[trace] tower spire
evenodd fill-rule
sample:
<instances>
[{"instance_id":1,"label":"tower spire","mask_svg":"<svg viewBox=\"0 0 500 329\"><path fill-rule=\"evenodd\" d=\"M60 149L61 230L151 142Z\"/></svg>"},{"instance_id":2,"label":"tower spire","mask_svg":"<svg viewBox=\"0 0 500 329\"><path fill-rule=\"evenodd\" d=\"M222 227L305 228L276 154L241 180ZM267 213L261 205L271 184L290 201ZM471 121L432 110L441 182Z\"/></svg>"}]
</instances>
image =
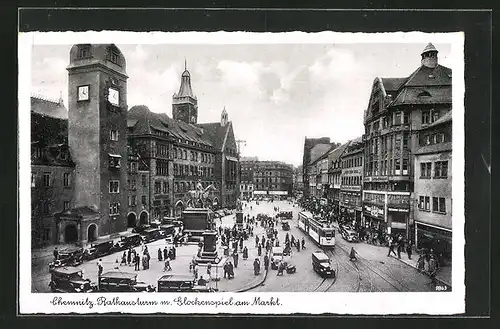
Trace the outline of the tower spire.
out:
<instances>
[{"instance_id":1,"label":"tower spire","mask_svg":"<svg viewBox=\"0 0 500 329\"><path fill-rule=\"evenodd\" d=\"M187 61L185 57L185 72L187 69Z\"/></svg>"}]
</instances>

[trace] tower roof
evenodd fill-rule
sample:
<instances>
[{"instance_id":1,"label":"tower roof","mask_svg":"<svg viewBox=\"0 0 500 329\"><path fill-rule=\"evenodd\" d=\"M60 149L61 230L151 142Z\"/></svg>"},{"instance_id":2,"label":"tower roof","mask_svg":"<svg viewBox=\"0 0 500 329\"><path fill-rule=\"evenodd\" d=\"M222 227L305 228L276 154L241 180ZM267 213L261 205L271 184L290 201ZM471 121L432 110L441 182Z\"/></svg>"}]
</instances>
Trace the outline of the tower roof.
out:
<instances>
[{"instance_id":1,"label":"tower roof","mask_svg":"<svg viewBox=\"0 0 500 329\"><path fill-rule=\"evenodd\" d=\"M422 54L433 51L438 52L438 51L432 43L428 43L427 45L422 52Z\"/></svg>"},{"instance_id":2,"label":"tower roof","mask_svg":"<svg viewBox=\"0 0 500 329\"><path fill-rule=\"evenodd\" d=\"M196 98L192 90L190 78L190 73L187 69L187 63L185 59L185 69L181 76L181 83L179 91L176 95L173 96L178 97L185 97L187 96L192 98Z\"/></svg>"}]
</instances>

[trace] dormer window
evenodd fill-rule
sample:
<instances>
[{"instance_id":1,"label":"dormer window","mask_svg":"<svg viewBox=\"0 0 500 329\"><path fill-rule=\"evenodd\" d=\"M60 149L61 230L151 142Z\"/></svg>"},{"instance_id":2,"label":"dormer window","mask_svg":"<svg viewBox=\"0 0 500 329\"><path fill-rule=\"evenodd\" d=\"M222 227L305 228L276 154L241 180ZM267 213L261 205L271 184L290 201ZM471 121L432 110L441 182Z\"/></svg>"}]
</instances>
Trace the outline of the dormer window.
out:
<instances>
[{"instance_id":1,"label":"dormer window","mask_svg":"<svg viewBox=\"0 0 500 329\"><path fill-rule=\"evenodd\" d=\"M428 92L424 90L425 91L421 91L418 95L418 97L431 97L431 94Z\"/></svg>"},{"instance_id":2,"label":"dormer window","mask_svg":"<svg viewBox=\"0 0 500 329\"><path fill-rule=\"evenodd\" d=\"M118 49L115 47L109 47L107 50L106 59L111 62L119 66L121 66L120 54L119 53Z\"/></svg>"},{"instance_id":3,"label":"dormer window","mask_svg":"<svg viewBox=\"0 0 500 329\"><path fill-rule=\"evenodd\" d=\"M120 163L121 157L120 155L112 154L108 154L109 164L109 168L119 169L120 167Z\"/></svg>"},{"instance_id":4,"label":"dormer window","mask_svg":"<svg viewBox=\"0 0 500 329\"><path fill-rule=\"evenodd\" d=\"M60 159L64 161L67 160L67 152L63 151L61 151L60 155Z\"/></svg>"}]
</instances>

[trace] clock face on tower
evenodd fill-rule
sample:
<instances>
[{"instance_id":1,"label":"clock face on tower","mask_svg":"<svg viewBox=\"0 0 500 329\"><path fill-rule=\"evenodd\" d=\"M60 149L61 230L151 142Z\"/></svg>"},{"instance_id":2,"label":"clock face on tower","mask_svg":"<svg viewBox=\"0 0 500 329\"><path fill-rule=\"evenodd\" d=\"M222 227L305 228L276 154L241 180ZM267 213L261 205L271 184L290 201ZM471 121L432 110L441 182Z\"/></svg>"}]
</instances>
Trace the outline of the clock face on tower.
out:
<instances>
[{"instance_id":1,"label":"clock face on tower","mask_svg":"<svg viewBox=\"0 0 500 329\"><path fill-rule=\"evenodd\" d=\"M89 100L89 86L87 85L85 86L79 86L78 89L78 101L84 101Z\"/></svg>"},{"instance_id":2,"label":"clock face on tower","mask_svg":"<svg viewBox=\"0 0 500 329\"><path fill-rule=\"evenodd\" d=\"M111 104L115 106L119 106L119 92L118 90L113 88L109 88L108 91L108 100Z\"/></svg>"}]
</instances>

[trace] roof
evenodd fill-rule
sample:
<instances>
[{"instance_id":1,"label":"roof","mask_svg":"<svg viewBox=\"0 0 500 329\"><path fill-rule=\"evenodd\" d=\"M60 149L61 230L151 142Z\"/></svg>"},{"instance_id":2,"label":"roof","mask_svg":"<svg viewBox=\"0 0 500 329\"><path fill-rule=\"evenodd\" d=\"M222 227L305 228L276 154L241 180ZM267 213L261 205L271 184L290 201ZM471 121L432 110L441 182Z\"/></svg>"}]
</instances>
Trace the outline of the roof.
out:
<instances>
[{"instance_id":1,"label":"roof","mask_svg":"<svg viewBox=\"0 0 500 329\"><path fill-rule=\"evenodd\" d=\"M99 212L88 206L84 206L80 207L77 207L61 212L60 215L65 216L80 217L88 215L99 215Z\"/></svg>"},{"instance_id":2,"label":"roof","mask_svg":"<svg viewBox=\"0 0 500 329\"><path fill-rule=\"evenodd\" d=\"M61 267L55 268L51 271L68 275L81 272L82 270L76 267L67 266L69 267L63 266L65 267Z\"/></svg>"},{"instance_id":3,"label":"roof","mask_svg":"<svg viewBox=\"0 0 500 329\"><path fill-rule=\"evenodd\" d=\"M380 78L381 81L386 93L389 93L397 91L406 80L408 78Z\"/></svg>"},{"instance_id":4,"label":"roof","mask_svg":"<svg viewBox=\"0 0 500 329\"><path fill-rule=\"evenodd\" d=\"M431 86L429 87L408 87L403 89L397 96L391 104L393 106L408 104L412 104L416 105L421 104L452 104L452 91L451 87L443 86L445 87L437 86Z\"/></svg>"},{"instance_id":5,"label":"roof","mask_svg":"<svg viewBox=\"0 0 500 329\"><path fill-rule=\"evenodd\" d=\"M192 90L189 70L185 69L181 76L181 82L179 92L176 94L174 94L174 97L188 97L195 98L194 94Z\"/></svg>"},{"instance_id":6,"label":"roof","mask_svg":"<svg viewBox=\"0 0 500 329\"><path fill-rule=\"evenodd\" d=\"M447 112L437 120L434 122L422 128L421 130L425 130L430 128L435 127L439 125L447 123L452 121L452 112L451 110Z\"/></svg>"},{"instance_id":7,"label":"roof","mask_svg":"<svg viewBox=\"0 0 500 329\"><path fill-rule=\"evenodd\" d=\"M189 275L170 274L167 274L160 277L158 281L172 281L176 280L181 281L187 281L191 282L195 280L194 279L193 276Z\"/></svg>"},{"instance_id":8,"label":"roof","mask_svg":"<svg viewBox=\"0 0 500 329\"><path fill-rule=\"evenodd\" d=\"M125 272L115 271L110 271L101 275L101 278L110 277L114 278L127 279L134 279L138 276L136 275L138 274Z\"/></svg>"},{"instance_id":9,"label":"roof","mask_svg":"<svg viewBox=\"0 0 500 329\"><path fill-rule=\"evenodd\" d=\"M407 80L404 85L404 87L410 87L437 86L452 86L452 69L439 65L433 68L422 65L417 69L413 72Z\"/></svg>"},{"instance_id":10,"label":"roof","mask_svg":"<svg viewBox=\"0 0 500 329\"><path fill-rule=\"evenodd\" d=\"M310 154L310 159L309 163L311 164L315 162L330 151L330 150L337 145L333 145L329 143L325 144L321 143L323 144L317 144L311 149Z\"/></svg>"},{"instance_id":11,"label":"roof","mask_svg":"<svg viewBox=\"0 0 500 329\"><path fill-rule=\"evenodd\" d=\"M348 142L343 144L335 149L331 152L330 152L328 157L330 162L339 160L350 143L350 141Z\"/></svg>"},{"instance_id":12,"label":"roof","mask_svg":"<svg viewBox=\"0 0 500 329\"><path fill-rule=\"evenodd\" d=\"M437 50L433 44L432 43L428 43L427 45L422 52L422 54L423 54L427 52L436 51L437 53Z\"/></svg>"},{"instance_id":13,"label":"roof","mask_svg":"<svg viewBox=\"0 0 500 329\"><path fill-rule=\"evenodd\" d=\"M170 118L166 113L155 113L149 110L148 106L142 105L138 105L132 107L128 112L128 118L127 123L128 127L132 129L132 134L153 134L155 130L167 133L171 136L175 138L189 141L204 145L211 148L213 145L210 139L204 137L203 132L200 128L194 125Z\"/></svg>"},{"instance_id":14,"label":"roof","mask_svg":"<svg viewBox=\"0 0 500 329\"><path fill-rule=\"evenodd\" d=\"M426 145L421 147L416 150L414 154L417 155L427 154L432 153L439 153L443 152L452 151L452 142L447 142L443 143L439 143L430 145Z\"/></svg>"},{"instance_id":15,"label":"roof","mask_svg":"<svg viewBox=\"0 0 500 329\"><path fill-rule=\"evenodd\" d=\"M37 113L49 116L55 118L64 119L68 119L68 111L61 100L57 101L51 100L36 96L31 96L31 110Z\"/></svg>"},{"instance_id":16,"label":"roof","mask_svg":"<svg viewBox=\"0 0 500 329\"><path fill-rule=\"evenodd\" d=\"M227 125L223 126L218 122L197 124L197 127L202 128L203 134L203 138L210 141L211 143L217 150L222 151L224 146L224 143L226 139L226 134L228 133L228 129L232 126L231 120Z\"/></svg>"}]
</instances>

